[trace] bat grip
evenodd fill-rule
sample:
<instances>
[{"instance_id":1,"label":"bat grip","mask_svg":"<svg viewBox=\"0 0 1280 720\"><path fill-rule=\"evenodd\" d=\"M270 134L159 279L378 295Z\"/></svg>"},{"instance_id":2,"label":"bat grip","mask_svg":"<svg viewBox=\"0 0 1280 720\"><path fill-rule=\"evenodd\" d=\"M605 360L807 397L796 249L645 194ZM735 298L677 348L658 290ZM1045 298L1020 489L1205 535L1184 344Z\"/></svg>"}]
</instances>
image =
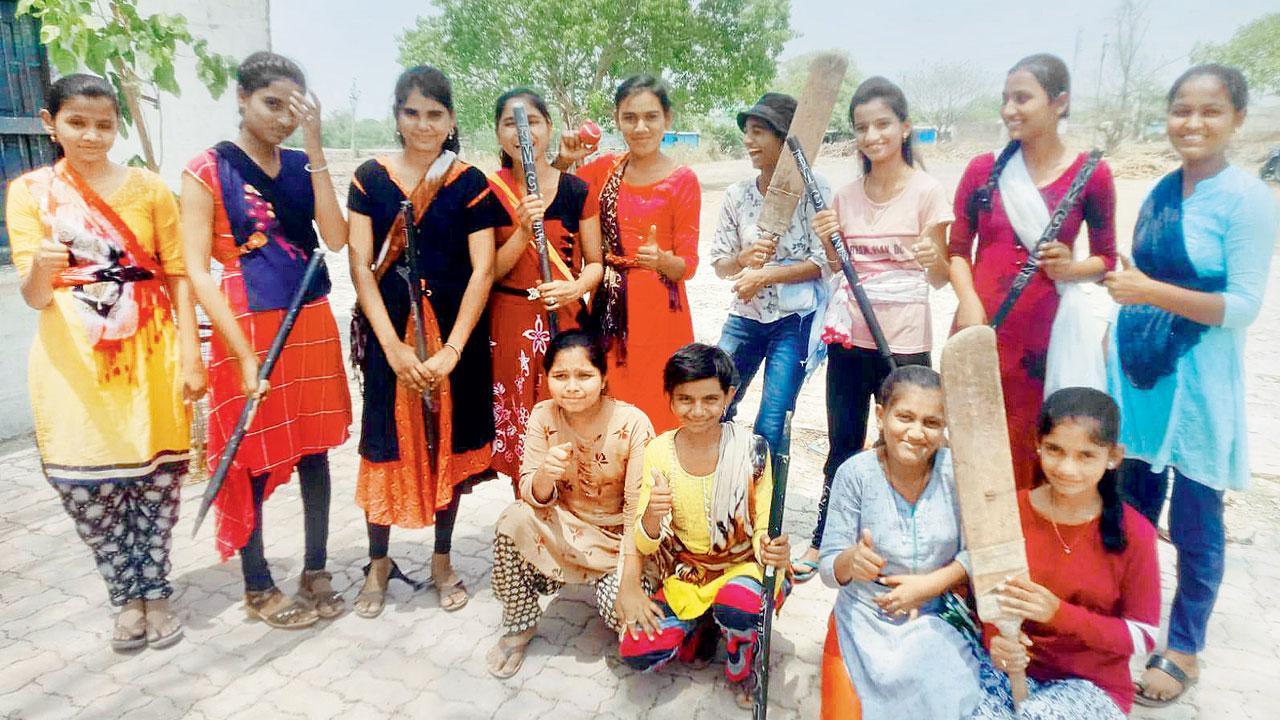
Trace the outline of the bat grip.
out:
<instances>
[{"instance_id":1,"label":"bat grip","mask_svg":"<svg viewBox=\"0 0 1280 720\"><path fill-rule=\"evenodd\" d=\"M1023 670L1006 671L1010 684L1010 688L1016 710L1019 704L1027 698L1028 692L1026 673L1024 668ZM1020 637L1021 619L1009 616L1003 616L993 623L1001 636L1021 647Z\"/></svg>"}]
</instances>

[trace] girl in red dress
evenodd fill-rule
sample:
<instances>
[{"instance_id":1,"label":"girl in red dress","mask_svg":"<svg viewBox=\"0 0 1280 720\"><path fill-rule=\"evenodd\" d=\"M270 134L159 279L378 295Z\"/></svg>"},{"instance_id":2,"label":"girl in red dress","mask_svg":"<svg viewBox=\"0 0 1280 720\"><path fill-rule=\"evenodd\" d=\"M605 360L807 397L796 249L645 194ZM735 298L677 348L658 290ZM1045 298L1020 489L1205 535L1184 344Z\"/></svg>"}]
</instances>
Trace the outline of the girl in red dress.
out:
<instances>
[{"instance_id":1,"label":"girl in red dress","mask_svg":"<svg viewBox=\"0 0 1280 720\"><path fill-rule=\"evenodd\" d=\"M1001 113L1011 141L998 157L988 153L971 160L957 188L954 205L955 221L950 230L950 279L959 301L956 319L957 328L990 322L1030 252L1014 229L1002 199L1002 174L1011 162L1021 163L1050 211L1056 208L1085 162L1086 154L1068 151L1058 130L1059 121L1067 116L1069 107L1069 74L1063 61L1051 55L1042 54L1025 57L1010 70L1005 83ZM1115 266L1114 186L1109 167L1102 161L1090 177L1079 200L1066 216L1057 240L1040 249L1038 270L997 331L1004 395L1018 486L1030 487L1036 466L1034 429L1044 395L1047 351L1059 298L1055 283L1095 279ZM1078 262L1072 260L1073 245L1083 223L1088 225L1089 258Z\"/></svg>"},{"instance_id":2,"label":"girl in red dress","mask_svg":"<svg viewBox=\"0 0 1280 720\"><path fill-rule=\"evenodd\" d=\"M210 360L207 462L212 473L234 428L248 394L267 392L257 381L258 364L272 342L311 255L320 251L313 221L331 251L345 247L347 228L330 179L321 143L320 109L313 97L306 99L304 74L291 60L266 51L251 55L238 67L238 95L242 120L239 136L202 153L188 163L182 180L181 211L188 274L197 298L216 329ZM247 614L274 627L297 628L340 614L345 606L325 570L330 490L327 451L347 440L352 416L337 327L326 296L331 284L322 264L270 378L271 389L260 404L218 497L217 549L224 560L239 550L245 581ZM306 557L297 601L288 598L275 586L264 555L261 506L276 488L287 481L297 467L304 510ZM306 152L278 147L301 124ZM210 275L210 255L223 266L220 287Z\"/></svg>"},{"instance_id":3,"label":"girl in red dress","mask_svg":"<svg viewBox=\"0 0 1280 720\"><path fill-rule=\"evenodd\" d=\"M608 345L610 395L640 407L649 417L657 434L678 426L666 400L659 370L676 350L693 341L693 327L684 283L696 272L700 221L701 187L693 171L661 153L662 136L672 123L671 103L665 82L645 74L626 79L615 92L614 120L629 150L622 154L603 154L579 169L578 175L589 182L600 203L600 221L604 244L605 277L600 290L592 297L592 319ZM588 149L576 136L564 134L556 166L563 167L588 155Z\"/></svg>"},{"instance_id":4,"label":"girl in red dress","mask_svg":"<svg viewBox=\"0 0 1280 720\"><path fill-rule=\"evenodd\" d=\"M496 278L489 302L493 368L493 405L495 428L492 469L518 481L528 417L537 402L548 398L542 359L551 340L547 314L555 312L559 331L577 328L584 295L597 289L603 274L598 198L584 180L553 168L545 157L553 127L544 99L528 88L515 88L499 97L495 106L495 127L501 150L502 170L488 177L507 211L520 225L497 228ZM527 196L513 109L521 101L527 110L541 192ZM553 280L543 283L532 225L536 219L542 219Z\"/></svg>"}]
</instances>

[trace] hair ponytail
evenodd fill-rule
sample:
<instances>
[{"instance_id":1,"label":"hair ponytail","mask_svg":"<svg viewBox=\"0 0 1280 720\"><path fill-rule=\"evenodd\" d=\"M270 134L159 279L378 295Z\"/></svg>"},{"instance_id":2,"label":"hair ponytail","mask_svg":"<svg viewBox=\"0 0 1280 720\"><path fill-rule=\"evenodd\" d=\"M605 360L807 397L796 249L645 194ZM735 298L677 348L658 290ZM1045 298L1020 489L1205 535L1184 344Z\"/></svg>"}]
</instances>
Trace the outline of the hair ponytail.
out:
<instances>
[{"instance_id":1,"label":"hair ponytail","mask_svg":"<svg viewBox=\"0 0 1280 720\"><path fill-rule=\"evenodd\" d=\"M1103 544L1107 551L1113 553L1122 553L1127 548L1127 537L1124 530L1124 513L1118 485L1118 470L1111 468L1106 470L1098 485L1098 489L1103 502L1103 506L1100 521L1100 531Z\"/></svg>"},{"instance_id":2,"label":"hair ponytail","mask_svg":"<svg viewBox=\"0 0 1280 720\"><path fill-rule=\"evenodd\" d=\"M994 193L998 183L999 177L1010 160L1020 147L1020 141L1012 140L1004 148L996 158L989 176L985 184L972 192L966 202L966 214L970 230L976 232L978 220L978 214L982 211L991 211Z\"/></svg>"}]
</instances>

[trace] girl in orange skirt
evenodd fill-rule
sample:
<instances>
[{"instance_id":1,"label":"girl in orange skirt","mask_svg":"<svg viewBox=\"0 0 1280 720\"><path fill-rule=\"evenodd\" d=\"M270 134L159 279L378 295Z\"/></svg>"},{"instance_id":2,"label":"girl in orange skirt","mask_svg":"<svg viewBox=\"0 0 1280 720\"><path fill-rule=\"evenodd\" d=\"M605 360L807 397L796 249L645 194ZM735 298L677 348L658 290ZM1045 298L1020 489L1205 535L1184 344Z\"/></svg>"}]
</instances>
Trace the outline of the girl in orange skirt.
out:
<instances>
[{"instance_id":1,"label":"girl in orange skirt","mask_svg":"<svg viewBox=\"0 0 1280 720\"><path fill-rule=\"evenodd\" d=\"M382 612L390 578L406 579L387 555L391 525L414 529L435 524L435 546L430 571L445 611L461 610L470 597L450 563L451 539L460 495L489 467L494 430L491 364L485 307L493 277L494 228L511 222L481 171L459 160L450 82L438 69L422 65L405 71L396 83L394 113L403 151L368 161L357 169L349 191L351 270L360 308L353 322L352 359L363 374L364 403L359 450L361 457L356 500L367 516L371 561L355 604L357 615L373 618ZM427 342L427 357L418 357L410 308L418 299ZM407 199L413 204L414 253L408 253L401 207ZM423 282L411 296L406 278L409 256L416 258L414 269Z\"/></svg>"},{"instance_id":2,"label":"girl in orange skirt","mask_svg":"<svg viewBox=\"0 0 1280 720\"><path fill-rule=\"evenodd\" d=\"M313 221L330 250L341 250L346 242L346 224L333 189L321 143L320 109L313 96L305 97L305 78L296 63L273 53L259 51L246 58L237 71L241 126L238 137L201 153L188 164L182 180L181 214L189 276L197 297L216 330L209 370L208 465L213 471L234 428L248 394L265 394L268 386L257 382L258 364L273 341L312 253L320 251ZM223 560L237 551L241 554L247 614L274 627L299 628L342 613L344 604L325 570L330 486L327 451L348 439L351 407L336 324L327 300L330 282L323 268L304 295L305 301L270 378L272 389L261 402L215 504L218 510L217 543ZM265 559L262 526L263 502L297 467L304 509L306 557L297 600L288 598L276 587ZM301 125L307 152L279 148L279 144ZM222 266L220 287L210 275L210 255Z\"/></svg>"}]
</instances>

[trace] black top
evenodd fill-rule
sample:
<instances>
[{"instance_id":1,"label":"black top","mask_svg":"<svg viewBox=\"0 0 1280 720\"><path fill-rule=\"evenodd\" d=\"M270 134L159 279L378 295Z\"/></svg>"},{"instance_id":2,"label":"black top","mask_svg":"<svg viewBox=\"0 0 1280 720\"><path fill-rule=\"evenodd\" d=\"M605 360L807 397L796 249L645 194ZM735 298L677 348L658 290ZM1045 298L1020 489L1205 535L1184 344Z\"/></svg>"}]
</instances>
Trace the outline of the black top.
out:
<instances>
[{"instance_id":1,"label":"black top","mask_svg":"<svg viewBox=\"0 0 1280 720\"><path fill-rule=\"evenodd\" d=\"M453 329L472 270L467 236L479 230L512 224L481 170L469 166L456 178L441 188L416 226L421 273L431 291L428 298L445 340ZM449 378L453 401L452 426L452 450L457 453L476 449L493 440L492 378L487 315L480 318ZM400 459L393 411L398 384L380 345L370 333L362 362L364 399L359 453L374 463ZM348 196L348 209L371 218L374 240L374 255L376 259L406 197L380 161L370 159L357 169ZM408 328L410 300L407 286L393 266L379 281L379 290L393 326L403 338ZM396 264L405 262L403 254Z\"/></svg>"}]
</instances>

